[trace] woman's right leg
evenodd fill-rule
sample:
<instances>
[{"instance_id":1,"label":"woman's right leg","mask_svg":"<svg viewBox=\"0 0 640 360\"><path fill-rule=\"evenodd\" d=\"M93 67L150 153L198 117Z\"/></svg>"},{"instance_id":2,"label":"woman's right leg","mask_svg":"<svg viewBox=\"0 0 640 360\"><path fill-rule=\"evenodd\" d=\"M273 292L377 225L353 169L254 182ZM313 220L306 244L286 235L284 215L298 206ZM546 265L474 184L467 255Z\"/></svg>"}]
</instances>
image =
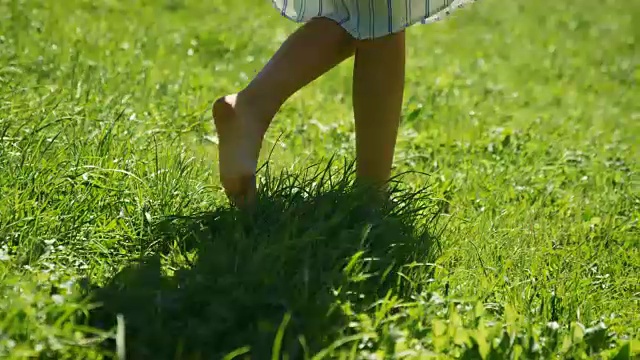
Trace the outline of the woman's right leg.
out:
<instances>
[{"instance_id":1,"label":"woman's right leg","mask_svg":"<svg viewBox=\"0 0 640 360\"><path fill-rule=\"evenodd\" d=\"M262 140L274 116L285 101L296 92L352 55L355 49L355 39L335 22L324 18L318 18L309 21L288 38L265 66L245 89L236 94L226 96L217 100L213 106L213 116L219 139L219 168L221 181L227 195L233 203L242 207L254 201L256 188L255 175Z\"/></svg>"}]
</instances>

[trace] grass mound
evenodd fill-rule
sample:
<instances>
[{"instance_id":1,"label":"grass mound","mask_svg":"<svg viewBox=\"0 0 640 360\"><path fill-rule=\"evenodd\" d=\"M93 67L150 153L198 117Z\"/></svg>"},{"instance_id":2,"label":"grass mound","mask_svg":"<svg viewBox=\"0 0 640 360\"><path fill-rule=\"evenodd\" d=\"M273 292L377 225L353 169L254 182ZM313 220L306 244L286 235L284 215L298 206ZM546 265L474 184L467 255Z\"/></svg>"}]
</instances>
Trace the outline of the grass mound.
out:
<instances>
[{"instance_id":1,"label":"grass mound","mask_svg":"<svg viewBox=\"0 0 640 360\"><path fill-rule=\"evenodd\" d=\"M208 359L213 348L220 358L232 350L249 344L252 356L260 358L276 349L297 358L303 354L311 355L345 336L358 333L349 329L349 313L370 310L381 298L390 297L410 301L411 295L419 292L429 273L421 270L432 263L434 238L427 230L433 228L427 224L417 225L427 217L434 218L427 191L392 190L392 201L382 208L373 207L369 193L353 187L343 173L338 176L317 169L297 176L290 174L268 179L257 208L251 215L226 208L192 216L171 217L152 226L149 234L155 247L154 255L122 270L106 285L95 292L96 301L105 305L96 317L111 327L118 314L123 314L126 322L127 340L133 358L191 358L197 354L206 354ZM280 330L285 337L276 336Z\"/></svg>"}]
</instances>

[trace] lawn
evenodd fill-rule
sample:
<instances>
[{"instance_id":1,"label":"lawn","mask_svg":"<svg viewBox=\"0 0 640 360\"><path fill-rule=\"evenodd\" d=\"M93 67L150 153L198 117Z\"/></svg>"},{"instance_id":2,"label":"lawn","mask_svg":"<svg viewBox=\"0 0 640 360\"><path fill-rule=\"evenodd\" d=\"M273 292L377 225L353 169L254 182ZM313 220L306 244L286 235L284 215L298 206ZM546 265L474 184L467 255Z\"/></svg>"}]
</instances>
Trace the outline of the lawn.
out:
<instances>
[{"instance_id":1,"label":"lawn","mask_svg":"<svg viewBox=\"0 0 640 360\"><path fill-rule=\"evenodd\" d=\"M353 186L354 128L351 110L351 59L287 101L268 133L261 159L259 202L253 214L238 213L228 205L218 181L215 131L210 120L210 104L217 96L239 90L297 26L277 15L267 0L65 0L0 0L0 358L101 359L126 354L129 359L257 359L596 358L630 359L640 354L640 2L607 0L483 0L438 24L410 28L405 103L395 163L391 203L376 208Z\"/></svg>"}]
</instances>

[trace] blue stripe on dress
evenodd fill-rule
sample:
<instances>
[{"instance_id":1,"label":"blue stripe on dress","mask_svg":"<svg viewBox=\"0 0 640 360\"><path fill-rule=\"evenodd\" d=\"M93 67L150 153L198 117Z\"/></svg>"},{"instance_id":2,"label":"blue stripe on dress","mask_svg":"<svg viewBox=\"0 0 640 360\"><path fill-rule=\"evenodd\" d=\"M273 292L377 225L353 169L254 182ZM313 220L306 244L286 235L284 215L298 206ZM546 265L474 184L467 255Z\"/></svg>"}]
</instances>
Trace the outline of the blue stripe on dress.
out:
<instances>
[{"instance_id":1,"label":"blue stripe on dress","mask_svg":"<svg viewBox=\"0 0 640 360\"><path fill-rule=\"evenodd\" d=\"M305 7L306 3L305 5L306 0L299 0L300 8L297 12L298 16L297 17L297 21L300 22L304 17Z\"/></svg>"},{"instance_id":2,"label":"blue stripe on dress","mask_svg":"<svg viewBox=\"0 0 640 360\"><path fill-rule=\"evenodd\" d=\"M340 25L342 25L351 20L351 14L348 7L345 2L345 0L341 0L342 5L346 13L346 17L340 23Z\"/></svg>"},{"instance_id":3,"label":"blue stripe on dress","mask_svg":"<svg viewBox=\"0 0 640 360\"><path fill-rule=\"evenodd\" d=\"M425 0L425 18L423 18L421 22L424 24L425 22L426 24L427 17L431 15L430 6L430 0Z\"/></svg>"},{"instance_id":4,"label":"blue stripe on dress","mask_svg":"<svg viewBox=\"0 0 640 360\"><path fill-rule=\"evenodd\" d=\"M375 7L374 0L370 0L369 4L370 24L369 23L370 27L369 33L373 36L375 37Z\"/></svg>"},{"instance_id":5,"label":"blue stripe on dress","mask_svg":"<svg viewBox=\"0 0 640 360\"><path fill-rule=\"evenodd\" d=\"M356 7L356 30L359 38L360 36L361 38L360 27L360 18L361 20L360 12L359 1L355 1Z\"/></svg>"},{"instance_id":6,"label":"blue stripe on dress","mask_svg":"<svg viewBox=\"0 0 640 360\"><path fill-rule=\"evenodd\" d=\"M389 20L388 28L388 32L391 33L393 32L393 16L392 1L394 0L387 0L388 14L388 22Z\"/></svg>"}]
</instances>

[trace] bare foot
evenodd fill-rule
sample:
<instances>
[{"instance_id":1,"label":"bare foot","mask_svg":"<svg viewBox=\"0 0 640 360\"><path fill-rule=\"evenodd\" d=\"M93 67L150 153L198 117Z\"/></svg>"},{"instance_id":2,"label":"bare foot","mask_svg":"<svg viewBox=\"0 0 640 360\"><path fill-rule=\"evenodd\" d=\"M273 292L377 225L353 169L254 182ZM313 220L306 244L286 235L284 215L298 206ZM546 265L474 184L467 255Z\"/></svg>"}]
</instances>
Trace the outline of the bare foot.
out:
<instances>
[{"instance_id":1,"label":"bare foot","mask_svg":"<svg viewBox=\"0 0 640 360\"><path fill-rule=\"evenodd\" d=\"M213 104L212 113L219 140L218 149L220 180L230 201L236 206L243 208L254 203L256 196L256 181L255 174L261 145L264 133L249 113L249 109L245 109L237 104L237 95L233 94L219 99Z\"/></svg>"}]
</instances>

